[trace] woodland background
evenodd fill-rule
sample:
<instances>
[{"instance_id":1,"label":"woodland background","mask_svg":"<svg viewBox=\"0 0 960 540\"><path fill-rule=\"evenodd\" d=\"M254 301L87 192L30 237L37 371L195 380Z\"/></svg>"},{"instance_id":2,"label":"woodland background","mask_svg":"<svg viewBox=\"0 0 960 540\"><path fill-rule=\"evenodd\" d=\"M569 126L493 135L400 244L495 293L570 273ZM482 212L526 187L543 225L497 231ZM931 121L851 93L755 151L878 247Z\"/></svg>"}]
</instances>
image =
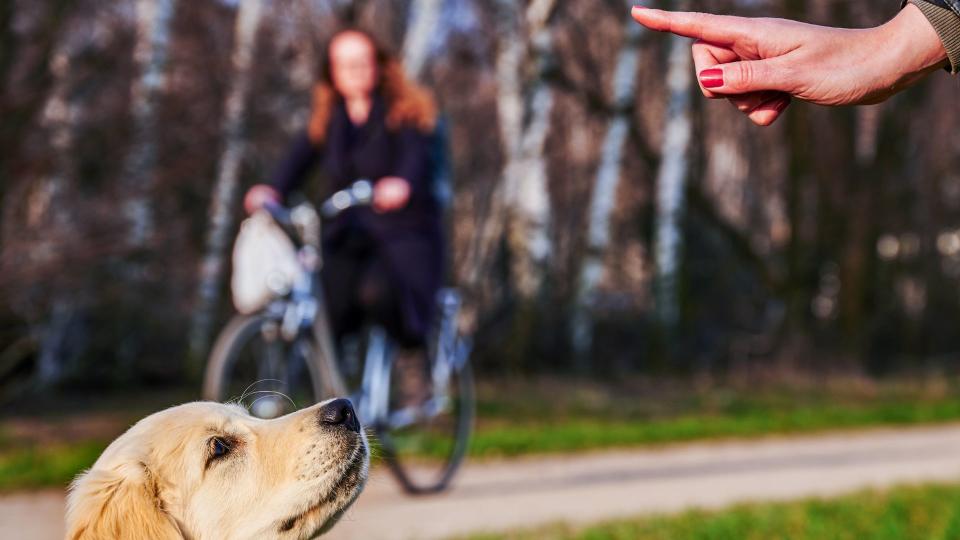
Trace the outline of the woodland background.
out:
<instances>
[{"instance_id":1,"label":"woodland background","mask_svg":"<svg viewBox=\"0 0 960 540\"><path fill-rule=\"evenodd\" d=\"M108 386L182 381L197 376L212 338L232 312L226 288L231 240L241 217L240 194L268 176L294 134L305 126L320 44L337 28L353 23L371 31L401 55L410 74L435 92L450 127L453 175L449 185L450 282L464 290L471 313L463 323L475 331L477 366L489 373L563 372L611 377L627 374L734 374L784 371L886 374L908 371L955 372L960 363L960 119L956 79L942 73L877 107L829 109L798 103L773 128L755 128L727 103L702 99L694 81L688 41L644 31L629 18L629 2L618 0L192 0L7 0L0 3L0 377L47 385ZM862 27L881 23L896 13L900 0L701 0L660 5Z\"/></svg>"}]
</instances>

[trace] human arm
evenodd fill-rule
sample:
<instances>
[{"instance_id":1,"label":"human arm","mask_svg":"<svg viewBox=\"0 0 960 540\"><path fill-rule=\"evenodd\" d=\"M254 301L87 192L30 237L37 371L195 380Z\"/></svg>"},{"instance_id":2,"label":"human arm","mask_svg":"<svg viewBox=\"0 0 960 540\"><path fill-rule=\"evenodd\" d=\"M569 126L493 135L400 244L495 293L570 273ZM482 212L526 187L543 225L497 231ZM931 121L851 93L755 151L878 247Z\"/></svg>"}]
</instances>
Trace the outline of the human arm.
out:
<instances>
[{"instance_id":1,"label":"human arm","mask_svg":"<svg viewBox=\"0 0 960 540\"><path fill-rule=\"evenodd\" d=\"M750 18L683 12L673 12L637 7L632 10L633 18L648 28L694 38L693 55L702 92L709 98L726 98L758 125L769 125L776 120L794 97L821 105L877 104L916 82L927 74L945 65L947 54L937 32L917 7L911 3L889 22L877 27L866 29L845 29L826 27L782 19Z\"/></svg>"},{"instance_id":2,"label":"human arm","mask_svg":"<svg viewBox=\"0 0 960 540\"><path fill-rule=\"evenodd\" d=\"M305 131L296 137L290 147L287 154L274 173L271 184L257 184L248 191L244 199L244 207L248 213L252 213L268 202L283 202L290 193L302 187L311 169L319 159L320 150L309 138Z\"/></svg>"}]
</instances>

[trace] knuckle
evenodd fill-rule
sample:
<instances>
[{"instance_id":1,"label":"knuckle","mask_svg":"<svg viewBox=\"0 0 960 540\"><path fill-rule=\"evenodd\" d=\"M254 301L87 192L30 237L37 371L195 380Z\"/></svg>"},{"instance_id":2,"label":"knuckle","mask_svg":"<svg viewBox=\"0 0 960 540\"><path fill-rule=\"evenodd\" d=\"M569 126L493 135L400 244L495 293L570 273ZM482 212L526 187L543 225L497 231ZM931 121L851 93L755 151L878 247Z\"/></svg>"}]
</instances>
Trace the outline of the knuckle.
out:
<instances>
[{"instance_id":1,"label":"knuckle","mask_svg":"<svg viewBox=\"0 0 960 540\"><path fill-rule=\"evenodd\" d=\"M756 68L754 62L742 62L738 64L738 70L736 84L739 86L747 88L753 87L756 79Z\"/></svg>"}]
</instances>

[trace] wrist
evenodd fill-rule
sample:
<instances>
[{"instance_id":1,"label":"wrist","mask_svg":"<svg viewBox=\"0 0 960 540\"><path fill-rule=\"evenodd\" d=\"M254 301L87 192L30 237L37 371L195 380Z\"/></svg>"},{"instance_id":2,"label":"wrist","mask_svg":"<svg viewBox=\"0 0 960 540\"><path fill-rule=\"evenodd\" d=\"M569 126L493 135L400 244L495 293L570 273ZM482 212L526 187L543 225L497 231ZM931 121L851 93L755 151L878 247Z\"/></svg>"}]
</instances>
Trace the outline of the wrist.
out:
<instances>
[{"instance_id":1,"label":"wrist","mask_svg":"<svg viewBox=\"0 0 960 540\"><path fill-rule=\"evenodd\" d=\"M894 18L877 28L879 39L878 50L885 52L882 56L886 69L892 68L896 77L892 84L898 86L906 86L928 73L944 67L947 63L947 52L938 34L924 14L914 4L907 4Z\"/></svg>"},{"instance_id":2,"label":"wrist","mask_svg":"<svg viewBox=\"0 0 960 540\"><path fill-rule=\"evenodd\" d=\"M927 19L938 35L947 54L948 62L946 67L947 71L955 74L960 72L960 8L954 9L950 4L955 3L960 6L959 0L909 0L909 3L917 7Z\"/></svg>"}]
</instances>

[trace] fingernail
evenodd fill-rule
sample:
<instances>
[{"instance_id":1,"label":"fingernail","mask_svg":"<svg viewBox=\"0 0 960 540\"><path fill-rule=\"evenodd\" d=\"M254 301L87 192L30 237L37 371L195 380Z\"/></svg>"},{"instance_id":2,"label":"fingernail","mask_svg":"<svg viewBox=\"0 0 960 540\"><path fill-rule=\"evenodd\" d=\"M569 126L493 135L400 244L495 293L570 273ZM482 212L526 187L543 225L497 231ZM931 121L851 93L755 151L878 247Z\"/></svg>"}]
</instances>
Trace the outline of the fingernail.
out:
<instances>
[{"instance_id":1,"label":"fingernail","mask_svg":"<svg viewBox=\"0 0 960 540\"><path fill-rule=\"evenodd\" d=\"M699 76L700 83L705 88L716 88L724 85L723 77L723 73L722 69L714 68L702 71Z\"/></svg>"}]
</instances>

